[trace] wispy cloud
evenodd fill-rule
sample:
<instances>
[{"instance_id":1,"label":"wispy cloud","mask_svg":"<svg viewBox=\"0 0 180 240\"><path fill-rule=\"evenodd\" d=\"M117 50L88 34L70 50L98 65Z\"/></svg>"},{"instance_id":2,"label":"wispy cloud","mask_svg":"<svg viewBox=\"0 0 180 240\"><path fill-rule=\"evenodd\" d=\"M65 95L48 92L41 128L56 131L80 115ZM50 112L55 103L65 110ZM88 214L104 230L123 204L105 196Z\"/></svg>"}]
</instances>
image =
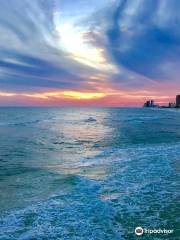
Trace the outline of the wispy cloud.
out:
<instances>
[{"instance_id":1,"label":"wispy cloud","mask_svg":"<svg viewBox=\"0 0 180 240\"><path fill-rule=\"evenodd\" d=\"M110 0L91 1L91 4L81 0L76 1L38 0L0 0L0 88L1 94L0 101L3 105L6 97L18 98L18 93L20 99L27 97L27 102L35 93L37 98L48 92L66 91L73 92L75 97L82 92L87 92L91 97L95 93L99 94L98 103L102 100L102 104L110 102L113 94L116 98L117 106L123 100L117 96L123 92L123 97L127 96L126 102L134 97L134 102L143 100L143 95L138 95L136 90L152 92L148 95L156 95L172 96L179 90L180 82L179 78L180 70L180 31L179 27L180 19L180 2L176 0L130 0Z\"/></svg>"}]
</instances>

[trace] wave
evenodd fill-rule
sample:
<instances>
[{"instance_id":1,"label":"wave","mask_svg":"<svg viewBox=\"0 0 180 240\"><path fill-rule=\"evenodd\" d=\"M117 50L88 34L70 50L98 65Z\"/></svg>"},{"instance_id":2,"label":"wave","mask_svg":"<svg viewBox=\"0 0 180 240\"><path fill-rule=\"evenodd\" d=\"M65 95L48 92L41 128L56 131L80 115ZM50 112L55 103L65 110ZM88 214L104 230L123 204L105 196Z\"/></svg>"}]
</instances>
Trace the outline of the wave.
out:
<instances>
[{"instance_id":1,"label":"wave","mask_svg":"<svg viewBox=\"0 0 180 240\"><path fill-rule=\"evenodd\" d=\"M84 121L84 122L88 123L92 122L96 122L98 120L94 119L96 118L90 117L89 118Z\"/></svg>"},{"instance_id":2,"label":"wave","mask_svg":"<svg viewBox=\"0 0 180 240\"><path fill-rule=\"evenodd\" d=\"M7 215L0 219L0 239L16 239L20 240L39 239L67 239L76 240L85 239L92 240L99 239L116 240L122 239L119 231L114 227L113 220L113 211L107 204L98 198L98 192L99 186L93 181L88 181L85 179L79 177L79 183L75 186L73 191L66 195L55 195L46 201L37 203L22 209L9 212Z\"/></svg>"}]
</instances>

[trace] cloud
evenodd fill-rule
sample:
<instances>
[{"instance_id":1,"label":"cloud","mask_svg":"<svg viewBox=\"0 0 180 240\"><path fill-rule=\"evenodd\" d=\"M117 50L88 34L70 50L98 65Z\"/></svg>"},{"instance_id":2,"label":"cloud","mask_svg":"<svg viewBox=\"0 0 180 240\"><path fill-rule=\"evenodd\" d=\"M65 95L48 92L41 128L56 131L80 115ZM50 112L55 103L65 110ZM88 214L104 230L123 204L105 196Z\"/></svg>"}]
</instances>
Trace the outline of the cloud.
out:
<instances>
[{"instance_id":1,"label":"cloud","mask_svg":"<svg viewBox=\"0 0 180 240\"><path fill-rule=\"evenodd\" d=\"M130 2L123 0L114 10L114 12L110 18L111 23L106 32L109 43L108 47L107 47L115 62L119 66L123 66L130 70L156 80L169 80L171 76L165 76L162 66L166 60L171 62L180 60L179 57L180 36L179 25L180 19L178 14L180 7L180 3L176 1L158 1L150 0L146 1L142 0L141 1L135 0Z\"/></svg>"},{"instance_id":2,"label":"cloud","mask_svg":"<svg viewBox=\"0 0 180 240\"><path fill-rule=\"evenodd\" d=\"M75 75L74 75L62 68L58 64L56 67L53 63L46 61L48 60L43 60L39 58L12 52L11 51L11 55L5 60L0 60L0 65L1 69L7 72L6 77L6 81L7 83L27 85L43 86L56 87L66 88L68 83L68 87L73 87L76 85L78 85L77 82L79 82L83 79ZM76 83L75 85L72 81L76 82ZM11 81L12 78L12 82Z\"/></svg>"},{"instance_id":3,"label":"cloud","mask_svg":"<svg viewBox=\"0 0 180 240\"><path fill-rule=\"evenodd\" d=\"M92 0L90 4L85 1L81 0L74 1L70 0L65 1L51 0L8 0L0 0L0 90L9 94L17 92L23 94L40 93L60 90L75 91L80 92L84 91L89 92L116 92L117 99L117 91L125 91L128 97L128 93L139 90L156 92L155 89L159 91L164 87L167 96L166 85L174 94L178 89L180 69L180 28L179 30L180 17L179 13L180 7L180 1L174 0L100 0L98 1Z\"/></svg>"},{"instance_id":4,"label":"cloud","mask_svg":"<svg viewBox=\"0 0 180 240\"><path fill-rule=\"evenodd\" d=\"M4 89L6 83L8 88L12 85L17 85L17 90L22 85L27 87L28 91L30 86L38 87L63 88L75 88L80 87L80 85L84 79L81 75L86 71L86 75L94 70L90 68L78 63L68 54L62 49L59 43L59 37L57 34L54 24L54 8L53 1L46 0L32 1L11 0L9 1L1 0L0 17L0 35L2 36L0 39L0 67L1 71L0 78L0 88L3 84Z\"/></svg>"}]
</instances>

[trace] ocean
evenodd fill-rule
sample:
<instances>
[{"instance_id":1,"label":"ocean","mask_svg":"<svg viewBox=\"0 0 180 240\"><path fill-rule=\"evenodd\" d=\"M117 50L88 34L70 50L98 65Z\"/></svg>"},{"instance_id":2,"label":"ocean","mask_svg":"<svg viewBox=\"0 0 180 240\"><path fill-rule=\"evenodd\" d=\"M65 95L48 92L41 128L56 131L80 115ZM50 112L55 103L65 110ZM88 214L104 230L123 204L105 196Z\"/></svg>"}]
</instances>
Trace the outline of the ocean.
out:
<instances>
[{"instance_id":1,"label":"ocean","mask_svg":"<svg viewBox=\"0 0 180 240\"><path fill-rule=\"evenodd\" d=\"M103 240L140 239L179 239L179 205L180 135L180 110L137 108L44 108L18 107L12 108L0 107L0 240L54 240L58 239L67 240ZM136 237L135 228L140 226L147 229L167 229L174 230L171 234L145 233L140 237Z\"/></svg>"}]
</instances>

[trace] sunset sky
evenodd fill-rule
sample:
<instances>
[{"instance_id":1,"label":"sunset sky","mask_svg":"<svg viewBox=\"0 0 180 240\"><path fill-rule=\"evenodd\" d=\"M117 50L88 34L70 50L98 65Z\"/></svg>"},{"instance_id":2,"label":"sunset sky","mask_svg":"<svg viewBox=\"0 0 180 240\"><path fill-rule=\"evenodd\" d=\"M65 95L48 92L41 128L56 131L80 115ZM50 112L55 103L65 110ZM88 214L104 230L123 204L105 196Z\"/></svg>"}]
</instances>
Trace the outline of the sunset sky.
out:
<instances>
[{"instance_id":1,"label":"sunset sky","mask_svg":"<svg viewBox=\"0 0 180 240\"><path fill-rule=\"evenodd\" d=\"M175 95L180 92L180 0L174 0L47 0L0 0L0 106L40 106L141 106L146 99L154 99L161 104L175 101Z\"/></svg>"}]
</instances>

